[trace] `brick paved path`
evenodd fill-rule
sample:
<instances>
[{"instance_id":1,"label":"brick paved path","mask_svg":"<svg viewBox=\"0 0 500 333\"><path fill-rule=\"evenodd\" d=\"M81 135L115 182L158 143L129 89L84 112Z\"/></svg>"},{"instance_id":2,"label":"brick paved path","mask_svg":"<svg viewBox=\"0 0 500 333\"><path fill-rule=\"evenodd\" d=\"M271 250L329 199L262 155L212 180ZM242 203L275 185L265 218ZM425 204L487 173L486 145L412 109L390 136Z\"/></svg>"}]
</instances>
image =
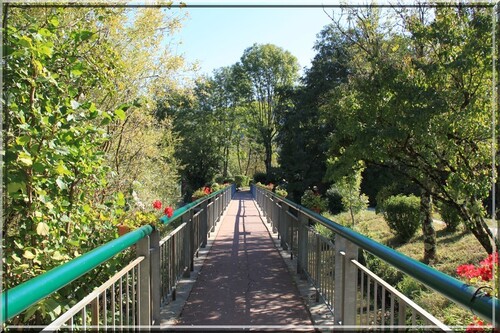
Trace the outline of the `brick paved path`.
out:
<instances>
[{"instance_id":1,"label":"brick paved path","mask_svg":"<svg viewBox=\"0 0 500 333\"><path fill-rule=\"evenodd\" d=\"M309 315L300 297L296 286L292 283L292 279L263 222L249 192L237 192L230 204L215 241L196 282L178 320L178 325L283 325L312 325Z\"/></svg>"}]
</instances>

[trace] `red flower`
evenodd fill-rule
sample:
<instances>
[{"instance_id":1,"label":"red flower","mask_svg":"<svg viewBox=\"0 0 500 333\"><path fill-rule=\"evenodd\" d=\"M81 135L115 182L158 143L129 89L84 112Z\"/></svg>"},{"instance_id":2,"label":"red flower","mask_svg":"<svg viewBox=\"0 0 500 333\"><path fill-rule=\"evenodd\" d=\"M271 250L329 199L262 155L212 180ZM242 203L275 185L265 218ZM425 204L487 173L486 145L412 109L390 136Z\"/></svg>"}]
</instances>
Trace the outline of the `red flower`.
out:
<instances>
[{"instance_id":1,"label":"red flower","mask_svg":"<svg viewBox=\"0 0 500 333\"><path fill-rule=\"evenodd\" d=\"M476 317L474 317L473 322L468 325L465 332L467 333L484 332L485 332L484 328L483 327L485 326L483 321ZM487 327L489 326L488 324Z\"/></svg>"},{"instance_id":2,"label":"red flower","mask_svg":"<svg viewBox=\"0 0 500 333\"><path fill-rule=\"evenodd\" d=\"M153 208L159 210L161 209L162 205L161 201L157 200L156 199L153 203Z\"/></svg>"},{"instance_id":3,"label":"red flower","mask_svg":"<svg viewBox=\"0 0 500 333\"><path fill-rule=\"evenodd\" d=\"M203 192L204 190L204 193L208 195L209 194L211 193L211 189L208 187L204 187Z\"/></svg>"},{"instance_id":4,"label":"red flower","mask_svg":"<svg viewBox=\"0 0 500 333\"><path fill-rule=\"evenodd\" d=\"M168 218L172 217L173 213L173 208L169 206L165 208L164 212L165 216L166 214Z\"/></svg>"}]
</instances>

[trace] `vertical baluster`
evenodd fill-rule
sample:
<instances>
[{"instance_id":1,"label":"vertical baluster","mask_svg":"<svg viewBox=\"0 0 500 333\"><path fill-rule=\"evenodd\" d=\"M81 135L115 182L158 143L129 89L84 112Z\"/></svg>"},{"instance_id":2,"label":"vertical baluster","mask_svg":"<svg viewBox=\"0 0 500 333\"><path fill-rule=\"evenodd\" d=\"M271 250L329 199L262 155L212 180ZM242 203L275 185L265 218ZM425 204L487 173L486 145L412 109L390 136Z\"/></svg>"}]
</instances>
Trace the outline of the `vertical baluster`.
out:
<instances>
[{"instance_id":1,"label":"vertical baluster","mask_svg":"<svg viewBox=\"0 0 500 333\"><path fill-rule=\"evenodd\" d=\"M92 300L91 307L92 307L91 314L91 325L94 326L94 329L98 329L99 327L99 296L98 296Z\"/></svg>"},{"instance_id":2,"label":"vertical baluster","mask_svg":"<svg viewBox=\"0 0 500 333\"><path fill-rule=\"evenodd\" d=\"M126 326L130 325L130 305L131 300L129 288L130 288L130 279L131 273L129 272L127 272L125 281L126 283L125 289L126 307L126 323L125 321Z\"/></svg>"},{"instance_id":3,"label":"vertical baluster","mask_svg":"<svg viewBox=\"0 0 500 333\"><path fill-rule=\"evenodd\" d=\"M381 325L384 326L385 326L385 318L386 296L386 291L384 286L382 286L381 291L382 295L381 293L382 301L381 299L382 305L382 321Z\"/></svg>"},{"instance_id":4,"label":"vertical baluster","mask_svg":"<svg viewBox=\"0 0 500 333\"><path fill-rule=\"evenodd\" d=\"M378 283L375 279L374 281L374 290L373 288L374 294L374 325L378 325Z\"/></svg>"},{"instance_id":5,"label":"vertical baluster","mask_svg":"<svg viewBox=\"0 0 500 333\"><path fill-rule=\"evenodd\" d=\"M84 331L87 327L87 312L86 307L85 305L83 309L82 320L82 324Z\"/></svg>"},{"instance_id":6,"label":"vertical baluster","mask_svg":"<svg viewBox=\"0 0 500 333\"><path fill-rule=\"evenodd\" d=\"M393 326L394 326L395 322L395 303L394 294L391 293L390 304L390 325Z\"/></svg>"},{"instance_id":7,"label":"vertical baluster","mask_svg":"<svg viewBox=\"0 0 500 333\"><path fill-rule=\"evenodd\" d=\"M119 322L121 328L123 325L123 281L122 277L120 277L119 282L119 307L120 320ZM123 328L120 329L123 330Z\"/></svg>"},{"instance_id":8,"label":"vertical baluster","mask_svg":"<svg viewBox=\"0 0 500 333\"><path fill-rule=\"evenodd\" d=\"M111 314L113 331L115 331L116 327L116 294L115 296L116 290L116 285L115 287L116 282L114 282L111 287L112 288L111 301Z\"/></svg>"},{"instance_id":9,"label":"vertical baluster","mask_svg":"<svg viewBox=\"0 0 500 333\"><path fill-rule=\"evenodd\" d=\"M136 269L134 266L134 268L132 271L132 281L131 279L132 287L132 304L131 302L132 310L132 326L135 326L136 324L136 315L137 317L136 308L136 295L139 291L139 286L137 282L136 284L136 278L135 280L136 272L135 274Z\"/></svg>"},{"instance_id":10,"label":"vertical baluster","mask_svg":"<svg viewBox=\"0 0 500 333\"><path fill-rule=\"evenodd\" d=\"M103 291L103 321L104 329L107 329L107 289Z\"/></svg>"},{"instance_id":11,"label":"vertical baluster","mask_svg":"<svg viewBox=\"0 0 500 333\"><path fill-rule=\"evenodd\" d=\"M360 311L359 309L360 317L360 323L362 326L365 322L365 319L363 318L364 298L364 289L365 275L364 271L361 271L361 287L360 285L361 290L359 299L359 303Z\"/></svg>"},{"instance_id":12,"label":"vertical baluster","mask_svg":"<svg viewBox=\"0 0 500 333\"><path fill-rule=\"evenodd\" d=\"M411 314L412 326L415 326L416 324L416 310L413 308L411 308Z\"/></svg>"},{"instance_id":13,"label":"vertical baluster","mask_svg":"<svg viewBox=\"0 0 500 333\"><path fill-rule=\"evenodd\" d=\"M371 280L370 276L367 275L367 299L366 312L367 320L366 325L370 325L370 320L371 310L370 312L371 306Z\"/></svg>"},{"instance_id":14,"label":"vertical baluster","mask_svg":"<svg viewBox=\"0 0 500 333\"><path fill-rule=\"evenodd\" d=\"M402 326L406 324L406 303L404 302L398 297L398 325Z\"/></svg>"}]
</instances>

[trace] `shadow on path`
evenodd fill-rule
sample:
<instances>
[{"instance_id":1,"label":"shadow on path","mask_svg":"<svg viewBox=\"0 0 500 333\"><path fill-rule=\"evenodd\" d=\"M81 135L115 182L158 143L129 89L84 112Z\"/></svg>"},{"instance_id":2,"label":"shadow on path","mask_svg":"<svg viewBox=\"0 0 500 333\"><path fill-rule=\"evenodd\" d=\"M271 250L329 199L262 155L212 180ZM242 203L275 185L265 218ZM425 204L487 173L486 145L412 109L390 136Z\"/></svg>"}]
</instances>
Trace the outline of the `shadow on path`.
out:
<instances>
[{"instance_id":1,"label":"shadow on path","mask_svg":"<svg viewBox=\"0 0 500 333\"><path fill-rule=\"evenodd\" d=\"M255 204L249 192L238 192L232 199L215 241L181 314L178 324L183 325L312 325L309 314L283 261L262 221Z\"/></svg>"}]
</instances>

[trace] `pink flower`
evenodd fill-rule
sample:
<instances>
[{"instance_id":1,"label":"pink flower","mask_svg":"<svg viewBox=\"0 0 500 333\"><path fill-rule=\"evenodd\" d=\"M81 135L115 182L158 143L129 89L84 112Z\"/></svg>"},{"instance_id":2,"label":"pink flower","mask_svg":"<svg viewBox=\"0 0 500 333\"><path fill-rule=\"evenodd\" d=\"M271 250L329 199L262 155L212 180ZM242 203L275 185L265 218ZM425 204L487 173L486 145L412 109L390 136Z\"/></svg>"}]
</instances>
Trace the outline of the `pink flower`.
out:
<instances>
[{"instance_id":1,"label":"pink flower","mask_svg":"<svg viewBox=\"0 0 500 333\"><path fill-rule=\"evenodd\" d=\"M161 201L157 200L156 199L153 203L153 208L159 210L161 209L162 205Z\"/></svg>"},{"instance_id":2,"label":"pink flower","mask_svg":"<svg viewBox=\"0 0 500 333\"><path fill-rule=\"evenodd\" d=\"M168 218L172 217L173 213L173 208L169 206L165 208L164 212L165 216L166 214Z\"/></svg>"}]
</instances>

